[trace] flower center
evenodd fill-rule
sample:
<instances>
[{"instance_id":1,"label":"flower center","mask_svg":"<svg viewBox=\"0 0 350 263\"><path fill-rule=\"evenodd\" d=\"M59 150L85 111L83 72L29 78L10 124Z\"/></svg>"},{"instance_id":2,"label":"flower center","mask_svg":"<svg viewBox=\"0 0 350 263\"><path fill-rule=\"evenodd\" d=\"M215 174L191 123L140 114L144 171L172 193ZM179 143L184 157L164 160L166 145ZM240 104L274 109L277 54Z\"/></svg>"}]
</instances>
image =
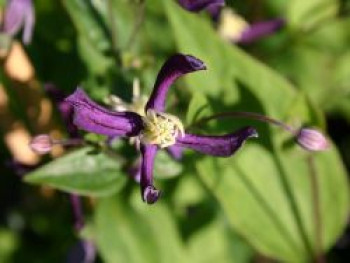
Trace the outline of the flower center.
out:
<instances>
[{"instance_id":1,"label":"flower center","mask_svg":"<svg viewBox=\"0 0 350 263\"><path fill-rule=\"evenodd\" d=\"M140 137L141 142L145 144L154 144L158 145L163 148L170 146L176 143L176 139L179 134L182 138L184 135L184 129L183 125L179 119L175 116L161 112L157 112L153 110L148 110L145 117L143 117L144 127Z\"/></svg>"}]
</instances>

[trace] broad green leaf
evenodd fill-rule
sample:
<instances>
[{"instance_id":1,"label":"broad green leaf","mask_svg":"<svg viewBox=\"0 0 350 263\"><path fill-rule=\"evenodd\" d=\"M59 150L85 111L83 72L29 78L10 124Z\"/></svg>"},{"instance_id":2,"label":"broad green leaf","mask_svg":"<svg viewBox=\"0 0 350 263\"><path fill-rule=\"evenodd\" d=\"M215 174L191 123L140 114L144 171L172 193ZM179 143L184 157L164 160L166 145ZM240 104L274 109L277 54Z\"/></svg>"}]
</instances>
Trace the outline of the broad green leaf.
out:
<instances>
[{"instance_id":1,"label":"broad green leaf","mask_svg":"<svg viewBox=\"0 0 350 263\"><path fill-rule=\"evenodd\" d=\"M78 41L79 53L81 57L85 62L91 74L102 75L111 67L115 64L111 57L107 57L100 52L99 50L94 47L94 45L83 36L79 36Z\"/></svg>"},{"instance_id":2,"label":"broad green leaf","mask_svg":"<svg viewBox=\"0 0 350 263\"><path fill-rule=\"evenodd\" d=\"M229 159L217 160L208 158L198 163L197 168L201 177L218 199L234 228L240 233L254 246L263 253L281 260L297 262L307 262L316 248L314 210L312 196L311 180L306 156L302 153L298 153L299 149L286 156L281 155L283 163L263 147L256 145L246 145L239 154ZM322 249L326 250L331 246L344 228L348 212L348 195L343 167L340 165L338 157L334 151L316 157L318 188L321 197L319 204L321 211L320 216L322 224ZM221 170L220 175L215 171ZM328 171L329 167L333 172Z\"/></svg>"},{"instance_id":3,"label":"broad green leaf","mask_svg":"<svg viewBox=\"0 0 350 263\"><path fill-rule=\"evenodd\" d=\"M182 170L182 166L179 162L175 160L165 151L159 151L157 154L154 165L154 176L159 179L167 179L175 177L181 174Z\"/></svg>"},{"instance_id":4,"label":"broad green leaf","mask_svg":"<svg viewBox=\"0 0 350 263\"><path fill-rule=\"evenodd\" d=\"M64 0L63 3L69 14L79 34L83 35L90 43L100 51L103 52L110 48L110 43L108 37L108 32L106 32L106 26L100 18L98 13L94 7L89 1L81 0Z\"/></svg>"},{"instance_id":5,"label":"broad green leaf","mask_svg":"<svg viewBox=\"0 0 350 263\"><path fill-rule=\"evenodd\" d=\"M288 22L292 28L295 28L304 30L308 30L316 26L322 22L326 22L327 19L335 17L338 11L339 7L339 1L335 0L310 0L306 1L300 0L291 0L287 9L287 16Z\"/></svg>"},{"instance_id":6,"label":"broad green leaf","mask_svg":"<svg viewBox=\"0 0 350 263\"><path fill-rule=\"evenodd\" d=\"M249 246L229 228L225 222L225 218L217 215L214 219L200 228L189 237L188 243L189 251L194 262L207 263L213 262L228 263L246 263L252 261L254 254L253 249Z\"/></svg>"},{"instance_id":7,"label":"broad green leaf","mask_svg":"<svg viewBox=\"0 0 350 263\"><path fill-rule=\"evenodd\" d=\"M182 53L194 55L204 61L207 66L207 71L198 72L186 77L190 91L199 92L219 100L221 104L233 104L239 102L240 95L238 89L234 85L238 82L248 88L264 105L266 111L276 117L282 117L297 95L292 85L283 78L261 63L245 53L238 48L224 43L214 31L209 22L187 13L177 6L176 4L165 1L165 9L171 23L179 49ZM184 21L190 23L184 27ZM207 32L203 35L201 32Z\"/></svg>"},{"instance_id":8,"label":"broad green leaf","mask_svg":"<svg viewBox=\"0 0 350 263\"><path fill-rule=\"evenodd\" d=\"M98 204L95 218L97 239L97 246L105 262L115 263L116 262L160 263L165 262L186 262L186 252L179 236L176 230L176 226L172 215L167 207L160 202L153 206L149 206L143 203L136 207L130 207L125 200L113 198L101 199ZM138 202L140 202L138 194Z\"/></svg>"},{"instance_id":9,"label":"broad green leaf","mask_svg":"<svg viewBox=\"0 0 350 263\"><path fill-rule=\"evenodd\" d=\"M44 184L65 191L82 195L95 196L107 196L115 193L122 188L128 178L121 172L121 168L117 161L103 153L95 153L91 147L87 147L69 153L64 156L54 160L47 164L28 174L25 178L25 182L36 184Z\"/></svg>"},{"instance_id":10,"label":"broad green leaf","mask_svg":"<svg viewBox=\"0 0 350 263\"><path fill-rule=\"evenodd\" d=\"M232 226L262 253L280 260L287 261L303 262L311 260L315 253L317 245L315 238L315 203L311 198L314 193L310 183L310 167L306 164L307 154L297 146L285 146L289 138L279 130L269 129L259 129L260 139L255 140L265 145L247 143L233 158L224 159L209 157L202 158L196 165L200 176L219 201ZM248 110L250 108L281 119L287 118L300 125L307 123L317 123L319 117L315 110L311 108L302 94L298 93L297 89L276 73L234 46L227 44L220 40L208 22L199 17L184 11L168 1L164 1L167 14L171 23L180 52L191 54L201 58L208 66L208 72L195 74L187 79L190 89L197 88L212 100L221 102L227 110L237 104ZM344 227L349 209L348 201L349 195L346 182L346 174L336 150L334 148L325 153L313 156L317 173L317 188L321 197L316 204L320 207L322 246L323 252L332 245ZM324 166L333 167L331 172ZM337 200L336 207L331 199ZM247 95L255 97L252 101ZM241 94L236 91L239 87ZM206 32L205 36L200 32ZM214 104L214 108L219 106Z\"/></svg>"},{"instance_id":11,"label":"broad green leaf","mask_svg":"<svg viewBox=\"0 0 350 263\"><path fill-rule=\"evenodd\" d=\"M187 125L190 125L195 122L201 119L202 118L210 116L212 114L212 110L209 103L204 95L198 92L195 92L191 100L187 111L186 120Z\"/></svg>"}]
</instances>

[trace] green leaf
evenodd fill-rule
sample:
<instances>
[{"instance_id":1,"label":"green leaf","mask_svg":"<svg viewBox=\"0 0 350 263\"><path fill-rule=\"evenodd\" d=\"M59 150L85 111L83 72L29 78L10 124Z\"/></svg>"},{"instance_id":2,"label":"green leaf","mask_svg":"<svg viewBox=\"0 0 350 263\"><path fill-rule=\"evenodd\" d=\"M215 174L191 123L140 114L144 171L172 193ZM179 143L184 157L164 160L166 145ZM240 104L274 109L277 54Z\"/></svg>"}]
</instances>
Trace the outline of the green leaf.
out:
<instances>
[{"instance_id":1,"label":"green leaf","mask_svg":"<svg viewBox=\"0 0 350 263\"><path fill-rule=\"evenodd\" d=\"M110 68L114 65L114 61L109 57L107 57L104 55L91 44L84 36L80 36L78 39L79 54L84 61L91 73L91 74L102 75Z\"/></svg>"},{"instance_id":2,"label":"green leaf","mask_svg":"<svg viewBox=\"0 0 350 263\"><path fill-rule=\"evenodd\" d=\"M181 240L177 232L175 223L169 209L160 202L153 206L150 206L142 203L137 207L130 207L125 200L113 198L101 199L98 204L95 218L97 238L97 245L103 259L106 263L123 262L153 263L172 262L186 262L186 252L183 247ZM139 193L137 191L137 201L140 203Z\"/></svg>"},{"instance_id":3,"label":"green leaf","mask_svg":"<svg viewBox=\"0 0 350 263\"><path fill-rule=\"evenodd\" d=\"M335 148L314 156L314 170L316 170L316 188L320 198L316 201L312 198L315 194L315 184L311 183L310 167L307 154L297 146L288 146L288 142L291 138L279 130L263 127L259 131L260 137L255 144L248 143L233 157L224 159L209 157L200 158L196 165L198 173L207 187L215 195L227 216L232 227L262 253L283 261L303 262L312 260L319 248L319 244L315 237L321 235L321 250L324 251L332 245L344 228L349 210L349 194L346 181L346 173ZM187 78L190 89L195 88L215 102L211 105L216 109L232 110L238 105L239 110L257 111L278 119L289 119L295 123L319 123L318 111L310 107L307 99L282 77L272 70L243 52L235 46L223 43L208 22L202 18L184 11L175 4L164 0L163 3L173 29L180 52L195 55L204 61L208 66L208 72L197 73ZM316 221L321 221L320 232L315 228ZM315 207L319 207L320 215L314 216Z\"/></svg>"},{"instance_id":4,"label":"green leaf","mask_svg":"<svg viewBox=\"0 0 350 263\"><path fill-rule=\"evenodd\" d=\"M233 227L240 233L254 246L263 253L281 260L288 261L302 262L310 260L317 246L315 227L314 207L313 194L309 169L306 156L296 152L286 155L281 154L278 158L262 147L257 145L247 145L237 156L223 160L206 158L197 164L198 171L201 177L220 202ZM340 163L337 155L333 151L315 157L317 168L318 191L321 198L318 204L321 210L320 217L321 222L322 250L328 249L335 241L345 226L349 207L344 170ZM220 174L215 173L220 170ZM280 156L283 161L279 160ZM333 169L330 173L329 169Z\"/></svg>"},{"instance_id":5,"label":"green leaf","mask_svg":"<svg viewBox=\"0 0 350 263\"><path fill-rule=\"evenodd\" d=\"M79 34L83 36L95 47L100 51L103 52L110 48L110 43L108 37L108 32L106 32L106 26L101 19L98 12L90 2L91 1L79 0L64 0L63 3L69 14Z\"/></svg>"},{"instance_id":6,"label":"green leaf","mask_svg":"<svg viewBox=\"0 0 350 263\"><path fill-rule=\"evenodd\" d=\"M288 7L287 12L287 17L289 25L293 28L296 28L304 30L308 30L319 25L321 23L330 18L335 17L338 11L339 7L339 1L335 0L311 0L307 1L299 0L291 0Z\"/></svg>"},{"instance_id":7,"label":"green leaf","mask_svg":"<svg viewBox=\"0 0 350 263\"><path fill-rule=\"evenodd\" d=\"M202 118L207 117L212 114L212 110L210 105L205 96L199 92L195 92L191 100L187 111L186 120L187 125L190 125L195 122Z\"/></svg>"},{"instance_id":8,"label":"green leaf","mask_svg":"<svg viewBox=\"0 0 350 263\"><path fill-rule=\"evenodd\" d=\"M167 179L175 177L181 174L182 170L182 166L179 162L175 160L165 151L159 151L156 156L156 159L154 165L154 174L155 178L162 179Z\"/></svg>"},{"instance_id":9,"label":"green leaf","mask_svg":"<svg viewBox=\"0 0 350 263\"><path fill-rule=\"evenodd\" d=\"M212 262L229 263L245 263L253 261L254 252L252 248L235 233L230 229L228 227L223 216L216 216L216 218L203 226L189 237L188 243L189 251L194 262L208 263Z\"/></svg>"},{"instance_id":10,"label":"green leaf","mask_svg":"<svg viewBox=\"0 0 350 263\"><path fill-rule=\"evenodd\" d=\"M44 184L65 191L82 195L97 196L106 196L114 194L123 187L126 181L127 177L121 173L121 168L117 161L102 153L95 153L91 147L87 147L67 154L64 156L54 160L47 164L28 174L25 178L25 182L36 184Z\"/></svg>"},{"instance_id":11,"label":"green leaf","mask_svg":"<svg viewBox=\"0 0 350 263\"><path fill-rule=\"evenodd\" d=\"M194 55L204 61L207 66L208 70L189 75L186 79L189 85L191 91L199 91L204 95L218 100L223 105L231 105L239 102L240 96L238 89L237 83L242 85L248 89L264 104L266 111L276 117L282 117L297 95L294 87L282 77L277 74L269 68L245 53L235 46L224 43L213 30L212 26L209 22L183 10L175 4L166 2L164 6L172 26L179 49L182 53ZM184 27L183 21L189 22L188 26ZM206 35L201 33L206 31Z\"/></svg>"}]
</instances>

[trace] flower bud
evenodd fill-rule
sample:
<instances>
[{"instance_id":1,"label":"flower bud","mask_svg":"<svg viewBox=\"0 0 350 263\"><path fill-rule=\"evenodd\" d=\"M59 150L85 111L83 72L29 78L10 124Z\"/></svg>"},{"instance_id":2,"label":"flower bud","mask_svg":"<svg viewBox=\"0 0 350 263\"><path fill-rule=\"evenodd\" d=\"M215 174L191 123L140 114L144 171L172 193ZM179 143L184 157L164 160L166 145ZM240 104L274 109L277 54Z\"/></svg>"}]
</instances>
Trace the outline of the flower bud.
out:
<instances>
[{"instance_id":1,"label":"flower bud","mask_svg":"<svg viewBox=\"0 0 350 263\"><path fill-rule=\"evenodd\" d=\"M309 151L321 151L326 150L329 146L329 144L325 136L319 131L314 129L306 128L302 128L297 135L297 142L300 146Z\"/></svg>"},{"instance_id":2,"label":"flower bud","mask_svg":"<svg viewBox=\"0 0 350 263\"><path fill-rule=\"evenodd\" d=\"M36 136L30 141L29 145L32 150L33 151L38 154L46 154L50 152L52 150L53 142L50 136L46 134L42 134L37 136Z\"/></svg>"}]
</instances>

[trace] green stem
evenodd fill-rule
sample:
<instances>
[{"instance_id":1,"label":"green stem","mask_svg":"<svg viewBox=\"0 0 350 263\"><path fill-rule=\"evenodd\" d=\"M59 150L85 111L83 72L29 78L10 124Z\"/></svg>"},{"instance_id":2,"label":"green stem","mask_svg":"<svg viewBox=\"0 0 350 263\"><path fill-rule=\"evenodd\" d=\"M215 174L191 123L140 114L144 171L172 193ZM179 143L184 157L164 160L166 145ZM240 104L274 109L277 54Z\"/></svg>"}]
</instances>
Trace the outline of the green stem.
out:
<instances>
[{"instance_id":1,"label":"green stem","mask_svg":"<svg viewBox=\"0 0 350 263\"><path fill-rule=\"evenodd\" d=\"M315 228L315 262L318 263L325 263L326 261L324 256L322 252L322 245L323 241L322 224L321 213L320 202L320 198L318 184L318 177L315 163L314 159L312 155L309 155L307 159L307 164L308 162L310 176L311 186L312 197L313 209L313 213Z\"/></svg>"},{"instance_id":2,"label":"green stem","mask_svg":"<svg viewBox=\"0 0 350 263\"><path fill-rule=\"evenodd\" d=\"M201 125L212 120L226 118L244 118L251 119L263 122L272 124L278 126L291 133L294 135L298 134L297 133L296 129L282 122L269 117L258 113L246 112L224 112L216 114L203 118L196 122L190 125L189 128L191 128L195 126Z\"/></svg>"},{"instance_id":3,"label":"green stem","mask_svg":"<svg viewBox=\"0 0 350 263\"><path fill-rule=\"evenodd\" d=\"M113 10L114 12L113 4L113 0L107 0L108 18L109 28L111 39L112 51L117 65L121 65L120 50L118 43L117 29L114 17L114 15Z\"/></svg>"},{"instance_id":4,"label":"green stem","mask_svg":"<svg viewBox=\"0 0 350 263\"><path fill-rule=\"evenodd\" d=\"M138 8L137 15L133 29L133 30L127 42L126 47L126 48L130 49L135 41L135 39L143 23L145 15L145 0L140 0L140 3Z\"/></svg>"}]
</instances>

